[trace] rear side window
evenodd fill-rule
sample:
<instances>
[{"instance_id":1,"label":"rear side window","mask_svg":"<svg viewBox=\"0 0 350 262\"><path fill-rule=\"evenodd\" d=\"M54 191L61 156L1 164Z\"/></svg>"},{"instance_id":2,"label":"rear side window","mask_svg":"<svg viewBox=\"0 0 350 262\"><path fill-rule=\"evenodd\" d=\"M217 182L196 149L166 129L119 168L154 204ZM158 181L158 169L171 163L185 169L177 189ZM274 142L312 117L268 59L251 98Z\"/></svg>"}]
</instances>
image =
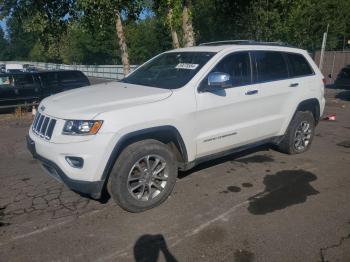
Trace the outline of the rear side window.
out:
<instances>
[{"instance_id":1,"label":"rear side window","mask_svg":"<svg viewBox=\"0 0 350 262\"><path fill-rule=\"evenodd\" d=\"M287 58L288 56L290 76L293 77L297 77L306 76L314 74L314 73L311 67L303 55L299 54L286 53Z\"/></svg>"},{"instance_id":2,"label":"rear side window","mask_svg":"<svg viewBox=\"0 0 350 262\"><path fill-rule=\"evenodd\" d=\"M16 86L21 85L32 85L34 84L34 80L32 75L27 74L25 75L14 75L14 79L15 83Z\"/></svg>"},{"instance_id":3,"label":"rear side window","mask_svg":"<svg viewBox=\"0 0 350 262\"><path fill-rule=\"evenodd\" d=\"M79 81L85 81L85 77L81 72L77 71L62 71L64 72L60 72L60 76L61 82Z\"/></svg>"},{"instance_id":4,"label":"rear side window","mask_svg":"<svg viewBox=\"0 0 350 262\"><path fill-rule=\"evenodd\" d=\"M46 85L50 86L54 85L58 85L59 81L58 82L58 77L56 72L50 72L46 73L41 73L40 76L45 86Z\"/></svg>"},{"instance_id":5,"label":"rear side window","mask_svg":"<svg viewBox=\"0 0 350 262\"><path fill-rule=\"evenodd\" d=\"M255 51L253 53L255 58L256 76L256 82L264 82L269 81L280 80L288 78L288 74L287 65L283 56L282 52L266 51Z\"/></svg>"}]
</instances>

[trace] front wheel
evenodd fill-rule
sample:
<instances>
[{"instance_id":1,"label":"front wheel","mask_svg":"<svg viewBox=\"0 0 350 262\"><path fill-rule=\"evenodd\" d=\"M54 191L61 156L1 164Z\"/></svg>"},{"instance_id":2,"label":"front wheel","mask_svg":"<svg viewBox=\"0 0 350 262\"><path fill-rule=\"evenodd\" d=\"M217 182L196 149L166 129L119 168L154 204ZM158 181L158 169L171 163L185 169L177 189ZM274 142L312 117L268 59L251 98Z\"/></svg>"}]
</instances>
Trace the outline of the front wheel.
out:
<instances>
[{"instance_id":1,"label":"front wheel","mask_svg":"<svg viewBox=\"0 0 350 262\"><path fill-rule=\"evenodd\" d=\"M290 124L286 133L281 141L278 146L279 150L285 153L290 154L297 154L305 152L309 149L312 142L314 136L315 126L315 121L314 117L312 113L308 111L298 111L294 116Z\"/></svg>"},{"instance_id":2,"label":"front wheel","mask_svg":"<svg viewBox=\"0 0 350 262\"><path fill-rule=\"evenodd\" d=\"M159 205L166 200L173 190L176 181L177 173L177 163L173 153L168 146L156 140L145 140L133 144L124 149L118 158L110 175L108 189L114 200L124 209L131 212L141 212Z\"/></svg>"}]
</instances>

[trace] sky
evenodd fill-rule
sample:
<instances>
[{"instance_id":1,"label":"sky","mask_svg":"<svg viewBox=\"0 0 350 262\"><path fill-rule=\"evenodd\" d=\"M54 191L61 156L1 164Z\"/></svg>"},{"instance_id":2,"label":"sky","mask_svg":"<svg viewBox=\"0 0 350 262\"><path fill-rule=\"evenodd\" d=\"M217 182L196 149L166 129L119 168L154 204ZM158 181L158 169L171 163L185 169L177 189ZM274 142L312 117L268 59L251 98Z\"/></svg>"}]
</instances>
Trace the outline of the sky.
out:
<instances>
[{"instance_id":1,"label":"sky","mask_svg":"<svg viewBox=\"0 0 350 262\"><path fill-rule=\"evenodd\" d=\"M1 20L0 21L0 26L2 29L4 33L5 38L8 38L7 30L6 21L5 19Z\"/></svg>"},{"instance_id":2,"label":"sky","mask_svg":"<svg viewBox=\"0 0 350 262\"><path fill-rule=\"evenodd\" d=\"M0 26L3 28L4 32L6 28L6 22L4 20L0 20Z\"/></svg>"}]
</instances>

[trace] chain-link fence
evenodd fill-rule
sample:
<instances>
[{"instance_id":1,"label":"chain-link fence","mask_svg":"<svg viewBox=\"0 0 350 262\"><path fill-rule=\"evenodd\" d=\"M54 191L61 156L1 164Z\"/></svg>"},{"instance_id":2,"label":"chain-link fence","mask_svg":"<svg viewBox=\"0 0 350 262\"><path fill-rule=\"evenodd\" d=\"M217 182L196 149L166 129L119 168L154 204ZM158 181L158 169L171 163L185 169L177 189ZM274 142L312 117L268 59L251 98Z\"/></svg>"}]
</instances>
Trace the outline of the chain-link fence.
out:
<instances>
[{"instance_id":1,"label":"chain-link fence","mask_svg":"<svg viewBox=\"0 0 350 262\"><path fill-rule=\"evenodd\" d=\"M0 61L0 64L12 63L25 64L30 64L40 69L49 70L78 70L82 71L85 75L89 77L93 77L111 79L121 79L124 77L122 65L72 65L49 63L38 62L20 61ZM324 55L324 60L322 72L325 77L327 77L328 83L333 84L337 76L341 69L347 65L350 65L350 51L326 51ZM319 65L320 51L316 51L313 55L313 57L317 65ZM138 65L131 65L131 70L134 70ZM328 77L330 74L331 78Z\"/></svg>"},{"instance_id":2,"label":"chain-link fence","mask_svg":"<svg viewBox=\"0 0 350 262\"><path fill-rule=\"evenodd\" d=\"M68 65L64 64L46 63L41 62L19 61L0 61L0 64L4 64L8 63L15 64L29 64L34 66L39 69L48 70L79 70L83 72L86 76L90 77L94 77L110 79L120 79L124 78L123 67L122 65ZM131 65L131 70L133 70L138 66L134 65Z\"/></svg>"}]
</instances>

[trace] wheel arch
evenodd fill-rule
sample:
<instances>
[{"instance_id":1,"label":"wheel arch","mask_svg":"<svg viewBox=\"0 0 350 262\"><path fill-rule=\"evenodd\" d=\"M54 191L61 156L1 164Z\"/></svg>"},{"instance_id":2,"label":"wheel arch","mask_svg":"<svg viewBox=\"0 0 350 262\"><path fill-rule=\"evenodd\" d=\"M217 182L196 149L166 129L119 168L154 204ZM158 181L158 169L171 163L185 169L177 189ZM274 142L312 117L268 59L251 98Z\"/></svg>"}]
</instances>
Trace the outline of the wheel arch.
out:
<instances>
[{"instance_id":1,"label":"wheel arch","mask_svg":"<svg viewBox=\"0 0 350 262\"><path fill-rule=\"evenodd\" d=\"M299 111L308 111L312 112L313 115L315 120L315 124L317 124L319 122L320 118L320 104L318 100L319 99L313 98L309 99L306 99L299 103L296 109L294 114Z\"/></svg>"},{"instance_id":2,"label":"wheel arch","mask_svg":"<svg viewBox=\"0 0 350 262\"><path fill-rule=\"evenodd\" d=\"M173 126L166 125L168 126L160 126L134 131L130 133L123 135L118 141L114 147L110 155L106 165L103 172L101 180L107 181L110 173L114 166L115 162L120 154L127 146L136 142L141 141L147 139L154 139L168 145L175 155L178 162L183 163L187 163L188 159L187 150L184 142L178 130Z\"/></svg>"}]
</instances>

